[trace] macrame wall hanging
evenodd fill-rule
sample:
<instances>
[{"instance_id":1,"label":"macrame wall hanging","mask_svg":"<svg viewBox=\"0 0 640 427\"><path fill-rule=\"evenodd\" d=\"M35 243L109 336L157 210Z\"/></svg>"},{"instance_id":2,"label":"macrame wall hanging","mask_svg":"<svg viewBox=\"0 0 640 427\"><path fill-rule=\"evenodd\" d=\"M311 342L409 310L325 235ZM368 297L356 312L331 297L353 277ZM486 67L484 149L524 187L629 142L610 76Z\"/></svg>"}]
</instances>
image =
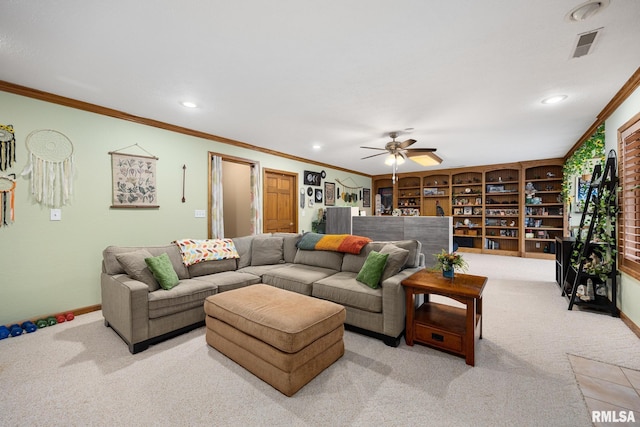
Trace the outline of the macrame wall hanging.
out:
<instances>
[{"instance_id":1,"label":"macrame wall hanging","mask_svg":"<svg viewBox=\"0 0 640 427\"><path fill-rule=\"evenodd\" d=\"M7 176L0 175L0 227L9 225L14 222L15 186L16 188L15 174L10 174Z\"/></svg>"},{"instance_id":2,"label":"macrame wall hanging","mask_svg":"<svg viewBox=\"0 0 640 427\"><path fill-rule=\"evenodd\" d=\"M73 190L73 171L74 167L73 156L74 149L72 143L66 135L54 130L46 129L31 132L26 139L26 145L29 156L29 161L20 175L25 176L30 175L31 185L31 193L38 203L51 207L58 207L68 204Z\"/></svg>"},{"instance_id":3,"label":"macrame wall hanging","mask_svg":"<svg viewBox=\"0 0 640 427\"><path fill-rule=\"evenodd\" d=\"M16 160L15 145L15 137L14 130L12 125L0 125L0 171L7 170L8 167L11 167Z\"/></svg>"}]
</instances>

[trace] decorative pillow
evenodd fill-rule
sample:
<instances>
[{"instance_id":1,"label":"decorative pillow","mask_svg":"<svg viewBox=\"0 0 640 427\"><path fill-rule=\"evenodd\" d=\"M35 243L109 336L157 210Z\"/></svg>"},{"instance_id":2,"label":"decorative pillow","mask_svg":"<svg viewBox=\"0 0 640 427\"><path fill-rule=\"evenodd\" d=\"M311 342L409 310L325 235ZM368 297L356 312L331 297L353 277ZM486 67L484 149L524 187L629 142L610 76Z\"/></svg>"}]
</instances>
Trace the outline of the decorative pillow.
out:
<instances>
[{"instance_id":1,"label":"decorative pillow","mask_svg":"<svg viewBox=\"0 0 640 427\"><path fill-rule=\"evenodd\" d=\"M151 257L145 258L145 262L151 272L162 288L168 290L174 287L179 283L179 279L172 265L171 261L166 253L164 253L156 257Z\"/></svg>"},{"instance_id":2,"label":"decorative pillow","mask_svg":"<svg viewBox=\"0 0 640 427\"><path fill-rule=\"evenodd\" d=\"M376 290L379 285L389 254L382 254L375 251L371 251L368 256L362 268L358 274L356 280L365 284Z\"/></svg>"},{"instance_id":3,"label":"decorative pillow","mask_svg":"<svg viewBox=\"0 0 640 427\"><path fill-rule=\"evenodd\" d=\"M284 241L283 237L258 237L253 240L251 248L251 265L254 266L279 264L284 262L284 258L283 245Z\"/></svg>"},{"instance_id":4,"label":"decorative pillow","mask_svg":"<svg viewBox=\"0 0 640 427\"><path fill-rule=\"evenodd\" d=\"M405 249L400 248L393 244L386 244L380 251L381 254L388 254L387 262L382 275L381 282L395 275L401 271L405 265L409 256L409 251Z\"/></svg>"},{"instance_id":5,"label":"decorative pillow","mask_svg":"<svg viewBox=\"0 0 640 427\"><path fill-rule=\"evenodd\" d=\"M158 283L149 269L144 259L154 256L151 253L144 249L140 249L138 250L115 255L117 260L122 266L127 275L136 280L143 282L149 287L149 291L154 291L159 289L160 287Z\"/></svg>"},{"instance_id":6,"label":"decorative pillow","mask_svg":"<svg viewBox=\"0 0 640 427\"><path fill-rule=\"evenodd\" d=\"M183 260L183 264L188 267L199 262L214 260L229 259L239 258L239 256L232 239L220 239L204 240L184 239L173 242L179 247Z\"/></svg>"}]
</instances>

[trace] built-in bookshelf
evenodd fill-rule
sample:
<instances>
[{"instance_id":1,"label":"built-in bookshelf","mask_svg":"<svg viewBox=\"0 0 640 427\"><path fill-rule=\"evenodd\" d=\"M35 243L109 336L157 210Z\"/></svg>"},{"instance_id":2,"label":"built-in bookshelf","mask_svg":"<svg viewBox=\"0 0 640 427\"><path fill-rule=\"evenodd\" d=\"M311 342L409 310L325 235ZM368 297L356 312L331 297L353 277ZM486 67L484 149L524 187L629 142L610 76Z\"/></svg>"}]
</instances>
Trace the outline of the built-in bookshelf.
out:
<instances>
[{"instance_id":1,"label":"built-in bookshelf","mask_svg":"<svg viewBox=\"0 0 640 427\"><path fill-rule=\"evenodd\" d=\"M519 255L520 249L519 239L520 235L521 212L520 205L520 170L513 168L506 168L485 171L485 188L484 233L485 239L483 248L493 253L508 255Z\"/></svg>"},{"instance_id":2,"label":"built-in bookshelf","mask_svg":"<svg viewBox=\"0 0 640 427\"><path fill-rule=\"evenodd\" d=\"M395 185L389 175L373 177L374 193L384 192L387 203L393 204L385 212L390 215L395 208L405 215L437 216L440 212L452 217L454 228L453 239L461 252L476 252L551 259L555 258L555 238L563 237L566 226L566 213L561 196L563 159L543 160L477 167L449 169L399 174Z\"/></svg>"}]
</instances>

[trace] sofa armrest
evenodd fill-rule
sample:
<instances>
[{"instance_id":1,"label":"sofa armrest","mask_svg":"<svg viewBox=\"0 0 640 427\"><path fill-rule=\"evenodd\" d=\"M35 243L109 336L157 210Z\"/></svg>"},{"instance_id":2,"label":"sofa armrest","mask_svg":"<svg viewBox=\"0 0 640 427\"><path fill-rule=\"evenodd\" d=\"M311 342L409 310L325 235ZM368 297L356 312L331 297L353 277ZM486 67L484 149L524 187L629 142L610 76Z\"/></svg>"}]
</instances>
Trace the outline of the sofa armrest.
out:
<instances>
[{"instance_id":1,"label":"sofa armrest","mask_svg":"<svg viewBox=\"0 0 640 427\"><path fill-rule=\"evenodd\" d=\"M149 288L145 283L132 279L125 274L108 275L102 272L101 279L102 311L106 322L131 346L148 338L148 329L149 317L148 298Z\"/></svg>"},{"instance_id":2,"label":"sofa armrest","mask_svg":"<svg viewBox=\"0 0 640 427\"><path fill-rule=\"evenodd\" d=\"M405 292L401 282L415 273L423 269L421 266L414 268L408 268L401 271L397 274L387 279L382 282L382 301L383 323L384 334L388 336L396 337L400 335L405 328L405 319L406 307Z\"/></svg>"}]
</instances>

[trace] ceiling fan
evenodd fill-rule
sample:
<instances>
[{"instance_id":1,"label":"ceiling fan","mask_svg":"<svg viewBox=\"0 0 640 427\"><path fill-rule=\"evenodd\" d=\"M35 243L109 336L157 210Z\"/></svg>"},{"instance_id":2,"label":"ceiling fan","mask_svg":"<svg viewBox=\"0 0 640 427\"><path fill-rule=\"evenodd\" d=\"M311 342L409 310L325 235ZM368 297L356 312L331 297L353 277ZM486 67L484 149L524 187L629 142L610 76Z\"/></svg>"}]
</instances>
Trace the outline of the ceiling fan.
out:
<instances>
[{"instance_id":1,"label":"ceiling fan","mask_svg":"<svg viewBox=\"0 0 640 427\"><path fill-rule=\"evenodd\" d=\"M408 139L401 142L395 140L398 136L398 132L390 132L388 136L393 139L387 143L384 148L361 146L361 148L383 151L383 152L361 158L364 159L383 155L387 155L385 162L388 165L393 166L393 181L395 184L395 176L398 165L402 164L408 158L424 166L430 166L440 164L443 160L435 154L436 148L408 148L417 142L415 139Z\"/></svg>"}]
</instances>

